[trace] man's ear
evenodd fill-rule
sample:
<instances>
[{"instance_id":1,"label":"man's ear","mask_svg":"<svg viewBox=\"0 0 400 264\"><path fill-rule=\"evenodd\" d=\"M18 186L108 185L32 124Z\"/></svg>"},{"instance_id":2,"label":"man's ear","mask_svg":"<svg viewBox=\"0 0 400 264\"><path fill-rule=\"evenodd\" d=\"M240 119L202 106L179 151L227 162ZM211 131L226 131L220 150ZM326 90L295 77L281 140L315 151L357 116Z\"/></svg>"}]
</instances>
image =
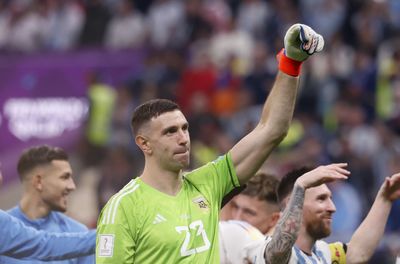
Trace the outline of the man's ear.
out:
<instances>
[{"instance_id":1,"label":"man's ear","mask_svg":"<svg viewBox=\"0 0 400 264\"><path fill-rule=\"evenodd\" d=\"M281 212L273 212L272 215L271 225L274 226L276 225L280 218L281 214Z\"/></svg>"},{"instance_id":2,"label":"man's ear","mask_svg":"<svg viewBox=\"0 0 400 264\"><path fill-rule=\"evenodd\" d=\"M36 173L32 176L32 184L33 186L36 190L41 191L43 190L43 182L42 184L43 179L41 175L42 174Z\"/></svg>"},{"instance_id":3,"label":"man's ear","mask_svg":"<svg viewBox=\"0 0 400 264\"><path fill-rule=\"evenodd\" d=\"M151 145L147 137L142 135L137 135L135 138L135 142L138 146L144 153L145 154L150 155L152 154L152 150Z\"/></svg>"}]
</instances>

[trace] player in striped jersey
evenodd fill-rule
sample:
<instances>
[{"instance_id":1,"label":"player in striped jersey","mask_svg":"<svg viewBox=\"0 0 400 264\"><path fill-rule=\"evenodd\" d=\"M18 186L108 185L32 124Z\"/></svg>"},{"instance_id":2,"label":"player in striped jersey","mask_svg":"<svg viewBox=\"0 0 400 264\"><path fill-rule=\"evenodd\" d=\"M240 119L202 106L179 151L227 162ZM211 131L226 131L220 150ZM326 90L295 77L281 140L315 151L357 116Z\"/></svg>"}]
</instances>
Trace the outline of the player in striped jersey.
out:
<instances>
[{"instance_id":1,"label":"player in striped jersey","mask_svg":"<svg viewBox=\"0 0 400 264\"><path fill-rule=\"evenodd\" d=\"M400 198L400 173L385 179L377 195L374 203L369 213L360 226L353 235L349 243L345 244L340 242L328 244L321 240L330 234L331 228L332 215L336 209L331 199L331 193L325 183L338 179L346 179L349 173L345 168L348 164L332 164L325 166L320 166L313 170L306 168L290 172L282 179L278 189L278 198L285 209L272 237L267 238L263 243L259 241L247 249L246 255L252 256L252 263L259 264L269 263L298 264L319 264L364 263L369 260L382 236L391 207L393 201Z\"/></svg>"},{"instance_id":2,"label":"player in striped jersey","mask_svg":"<svg viewBox=\"0 0 400 264\"><path fill-rule=\"evenodd\" d=\"M259 124L227 153L216 160L188 173L182 173L189 166L190 148L189 126L185 117L176 104L168 100L158 99L149 101L139 106L134 112L131 124L136 143L145 155L144 169L141 175L126 186L117 194L112 197L102 211L98 221L96 255L96 263L138 263L142 264L153 263L219 263L218 232L219 211L223 197L234 188L247 182L261 166L274 148L286 135L293 113L299 78L301 63L314 53L322 50L324 43L322 37L305 25L296 24L285 34L285 49L279 53L279 70L273 87L262 112Z\"/></svg>"}]
</instances>

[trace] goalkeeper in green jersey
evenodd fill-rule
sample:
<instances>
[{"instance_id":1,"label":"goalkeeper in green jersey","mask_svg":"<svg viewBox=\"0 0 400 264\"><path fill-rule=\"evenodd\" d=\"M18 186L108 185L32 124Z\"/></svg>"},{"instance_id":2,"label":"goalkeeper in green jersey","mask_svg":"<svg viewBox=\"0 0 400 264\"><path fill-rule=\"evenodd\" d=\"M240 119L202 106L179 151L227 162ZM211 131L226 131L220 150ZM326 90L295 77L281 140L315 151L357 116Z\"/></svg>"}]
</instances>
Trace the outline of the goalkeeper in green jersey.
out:
<instances>
[{"instance_id":1,"label":"goalkeeper in green jersey","mask_svg":"<svg viewBox=\"0 0 400 264\"><path fill-rule=\"evenodd\" d=\"M169 100L158 99L149 101L141 105L134 111L131 123L135 141L145 155L145 166L141 175L129 183L110 199L102 211L98 221L96 251L96 263L114 263L118 264L133 263L147 264L160 263L219 263L218 232L218 221L222 198L234 188L244 184L255 174L274 148L285 136L292 118L299 81L301 63L314 53L322 50L324 43L323 38L306 25L297 24L289 29L285 35L284 48L278 55L279 71L270 94L265 103L258 125L226 154L211 162L193 171L182 174L183 170L188 167L190 154L189 124L177 105Z\"/></svg>"}]
</instances>

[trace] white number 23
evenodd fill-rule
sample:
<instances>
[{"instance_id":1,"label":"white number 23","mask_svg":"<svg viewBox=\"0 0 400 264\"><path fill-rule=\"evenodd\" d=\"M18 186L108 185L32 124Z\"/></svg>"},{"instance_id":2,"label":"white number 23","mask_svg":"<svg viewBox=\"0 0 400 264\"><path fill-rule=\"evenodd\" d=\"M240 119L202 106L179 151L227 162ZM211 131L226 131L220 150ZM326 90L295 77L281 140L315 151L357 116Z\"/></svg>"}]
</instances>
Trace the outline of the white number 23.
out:
<instances>
[{"instance_id":1,"label":"white number 23","mask_svg":"<svg viewBox=\"0 0 400 264\"><path fill-rule=\"evenodd\" d=\"M210 247L210 242L204 229L203 224L201 220L197 220L193 222L188 226L177 226L175 230L179 233L186 232L185 240L184 241L180 250L181 256L187 256L205 251L209 249ZM196 234L194 235L199 236L201 236L203 240L204 244L202 246L195 248L189 249L188 246L191 239L191 235L190 230L197 230Z\"/></svg>"}]
</instances>

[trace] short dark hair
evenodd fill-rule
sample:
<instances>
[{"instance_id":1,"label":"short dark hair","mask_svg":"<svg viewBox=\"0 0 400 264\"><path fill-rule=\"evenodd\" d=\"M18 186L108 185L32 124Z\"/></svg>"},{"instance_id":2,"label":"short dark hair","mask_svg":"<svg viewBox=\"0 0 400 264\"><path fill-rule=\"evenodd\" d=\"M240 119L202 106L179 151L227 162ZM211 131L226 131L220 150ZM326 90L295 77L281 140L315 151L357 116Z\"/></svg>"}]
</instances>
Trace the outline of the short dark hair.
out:
<instances>
[{"instance_id":1,"label":"short dark hair","mask_svg":"<svg viewBox=\"0 0 400 264\"><path fill-rule=\"evenodd\" d=\"M19 159L17 166L17 170L19 174L20 179L23 180L26 173L27 173L36 167L41 165L45 165L50 163L54 160L63 160L68 161L68 156L66 152L62 149L58 147L54 147L46 145L42 145L33 147L24 150Z\"/></svg>"},{"instance_id":2,"label":"short dark hair","mask_svg":"<svg viewBox=\"0 0 400 264\"><path fill-rule=\"evenodd\" d=\"M276 190L279 184L279 180L275 176L261 172L259 172L254 176L247 182L246 187L241 193L241 194L256 198L262 201L270 202L276 204L278 201L276 193Z\"/></svg>"},{"instance_id":3,"label":"short dark hair","mask_svg":"<svg viewBox=\"0 0 400 264\"><path fill-rule=\"evenodd\" d=\"M285 198L290 195L293 189L295 183L298 178L304 174L312 170L314 168L312 167L302 167L298 169L295 169L287 173L281 180L278 186L277 191L277 198L280 205L282 206L282 203Z\"/></svg>"},{"instance_id":4,"label":"short dark hair","mask_svg":"<svg viewBox=\"0 0 400 264\"><path fill-rule=\"evenodd\" d=\"M136 135L141 126L153 118L158 116L164 113L169 112L176 110L180 110L179 106L174 102L170 100L166 99L154 99L146 102L140 105L134 110L131 121L131 127L134 135Z\"/></svg>"}]
</instances>

